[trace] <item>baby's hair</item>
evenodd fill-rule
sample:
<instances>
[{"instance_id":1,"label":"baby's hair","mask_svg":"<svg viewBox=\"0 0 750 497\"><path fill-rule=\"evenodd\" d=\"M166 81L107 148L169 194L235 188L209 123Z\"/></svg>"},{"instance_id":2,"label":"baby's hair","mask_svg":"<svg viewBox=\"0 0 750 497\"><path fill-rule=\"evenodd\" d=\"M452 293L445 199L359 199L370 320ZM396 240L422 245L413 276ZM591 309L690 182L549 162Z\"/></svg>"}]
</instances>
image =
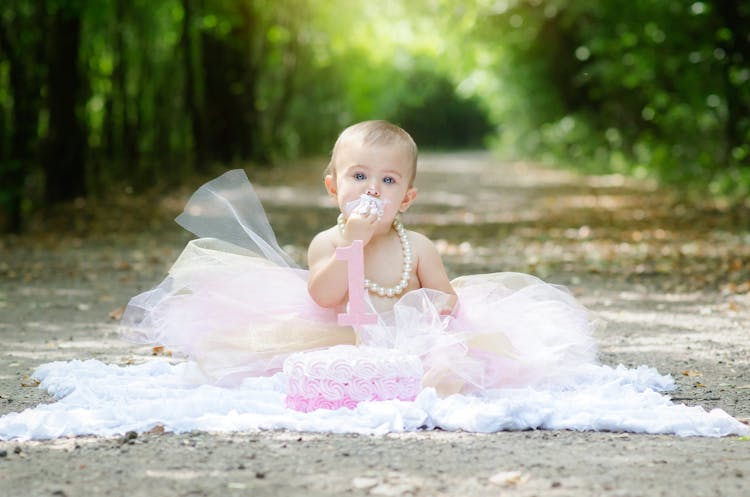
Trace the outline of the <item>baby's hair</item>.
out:
<instances>
[{"instance_id":1,"label":"baby's hair","mask_svg":"<svg viewBox=\"0 0 750 497\"><path fill-rule=\"evenodd\" d=\"M334 145L329 163L325 171L325 175L332 174L335 178L335 163L339 149L344 143L355 143L359 145L370 145L379 146L394 145L402 147L405 153L409 155L412 165L412 172L408 183L411 185L416 175L418 150L415 142L408 132L396 125L384 120L370 120L351 125L342 131Z\"/></svg>"}]
</instances>

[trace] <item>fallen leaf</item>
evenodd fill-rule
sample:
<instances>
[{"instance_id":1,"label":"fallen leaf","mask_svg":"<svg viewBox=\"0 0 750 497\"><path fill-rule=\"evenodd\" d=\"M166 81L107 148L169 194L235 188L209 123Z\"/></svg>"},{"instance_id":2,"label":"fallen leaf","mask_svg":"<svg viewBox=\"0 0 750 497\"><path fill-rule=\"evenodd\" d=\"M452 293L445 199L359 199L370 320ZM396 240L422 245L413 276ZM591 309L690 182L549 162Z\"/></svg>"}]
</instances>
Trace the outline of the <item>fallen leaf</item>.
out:
<instances>
[{"instance_id":1,"label":"fallen leaf","mask_svg":"<svg viewBox=\"0 0 750 497\"><path fill-rule=\"evenodd\" d=\"M693 386L699 388L705 388L706 386L706 385L700 382L695 382Z\"/></svg>"},{"instance_id":2,"label":"fallen leaf","mask_svg":"<svg viewBox=\"0 0 750 497\"><path fill-rule=\"evenodd\" d=\"M24 387L36 387L40 384L39 380L28 375L27 375L22 378L21 382L21 386Z\"/></svg>"},{"instance_id":3,"label":"fallen leaf","mask_svg":"<svg viewBox=\"0 0 750 497\"><path fill-rule=\"evenodd\" d=\"M116 261L113 265L114 269L121 271L131 270L131 264L126 261Z\"/></svg>"},{"instance_id":4,"label":"fallen leaf","mask_svg":"<svg viewBox=\"0 0 750 497\"><path fill-rule=\"evenodd\" d=\"M494 484L502 485L507 486L517 486L524 483L530 479L529 475L518 471L505 471L497 473L489 478L489 481Z\"/></svg>"},{"instance_id":5,"label":"fallen leaf","mask_svg":"<svg viewBox=\"0 0 750 497\"><path fill-rule=\"evenodd\" d=\"M694 376L692 377L698 376L702 376L702 373L699 372L694 370L686 370L682 372L683 376L687 376L689 377Z\"/></svg>"},{"instance_id":6,"label":"fallen leaf","mask_svg":"<svg viewBox=\"0 0 750 497\"><path fill-rule=\"evenodd\" d=\"M119 320L121 319L125 309L125 308L124 304L109 313L109 317L114 320Z\"/></svg>"},{"instance_id":7,"label":"fallen leaf","mask_svg":"<svg viewBox=\"0 0 750 497\"><path fill-rule=\"evenodd\" d=\"M157 356L161 355L165 356L170 357L172 356L172 352L169 350L165 350L165 346L156 346L152 348L152 355Z\"/></svg>"},{"instance_id":8,"label":"fallen leaf","mask_svg":"<svg viewBox=\"0 0 750 497\"><path fill-rule=\"evenodd\" d=\"M164 425L160 424L157 424L151 429L146 433L153 434L163 434L165 431Z\"/></svg>"}]
</instances>

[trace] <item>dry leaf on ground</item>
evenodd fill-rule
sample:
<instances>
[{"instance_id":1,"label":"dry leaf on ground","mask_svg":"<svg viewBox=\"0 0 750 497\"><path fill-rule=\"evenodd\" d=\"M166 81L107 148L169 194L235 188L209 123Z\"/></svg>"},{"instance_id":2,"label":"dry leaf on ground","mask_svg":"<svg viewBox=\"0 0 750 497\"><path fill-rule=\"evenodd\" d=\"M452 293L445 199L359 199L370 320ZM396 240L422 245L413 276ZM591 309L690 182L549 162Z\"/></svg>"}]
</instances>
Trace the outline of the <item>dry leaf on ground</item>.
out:
<instances>
[{"instance_id":1,"label":"dry leaf on ground","mask_svg":"<svg viewBox=\"0 0 750 497\"><path fill-rule=\"evenodd\" d=\"M517 486L522 484L529 480L530 476L526 474L519 471L506 471L497 473L489 478L489 481L494 484L502 485L507 486Z\"/></svg>"}]
</instances>

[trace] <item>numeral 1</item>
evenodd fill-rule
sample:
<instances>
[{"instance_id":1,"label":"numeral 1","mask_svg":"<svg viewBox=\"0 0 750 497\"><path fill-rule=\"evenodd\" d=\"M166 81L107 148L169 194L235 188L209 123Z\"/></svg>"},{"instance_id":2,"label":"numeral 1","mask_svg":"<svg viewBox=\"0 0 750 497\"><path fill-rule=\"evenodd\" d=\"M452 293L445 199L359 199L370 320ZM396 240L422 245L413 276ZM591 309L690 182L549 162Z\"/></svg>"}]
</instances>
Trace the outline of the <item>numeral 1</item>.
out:
<instances>
[{"instance_id":1,"label":"numeral 1","mask_svg":"<svg viewBox=\"0 0 750 497\"><path fill-rule=\"evenodd\" d=\"M348 296L349 298L347 312L338 314L338 323L341 325L351 325L356 331L362 324L373 324L377 322L377 315L366 311L364 295L364 266L363 243L361 240L355 240L349 247L340 247L336 249L336 258L347 262L348 288Z\"/></svg>"}]
</instances>

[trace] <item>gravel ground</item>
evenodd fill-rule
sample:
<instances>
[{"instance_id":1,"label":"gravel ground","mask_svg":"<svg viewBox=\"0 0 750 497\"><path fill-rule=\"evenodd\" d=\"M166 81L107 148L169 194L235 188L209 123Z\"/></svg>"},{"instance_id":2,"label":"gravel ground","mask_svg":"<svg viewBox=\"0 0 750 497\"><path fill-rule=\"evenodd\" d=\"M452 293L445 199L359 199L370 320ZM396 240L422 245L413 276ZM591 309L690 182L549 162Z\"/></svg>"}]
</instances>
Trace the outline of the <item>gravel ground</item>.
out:
<instances>
[{"instance_id":1,"label":"gravel ground","mask_svg":"<svg viewBox=\"0 0 750 497\"><path fill-rule=\"evenodd\" d=\"M501 163L486 154L425 155L419 180L420 196L407 221L436 240L451 274L505 270L529 272L568 286L608 324L598 335L603 364L651 365L677 379L674 400L708 408L719 407L740 419L750 419L750 287L750 238L744 220L715 207L686 206L652 185L611 177L584 177L521 163ZM750 496L750 440L734 437L719 439L594 432L535 431L476 434L437 431L379 436L278 432L218 434L198 432L186 434L148 433L115 438L87 437L38 442L0 442L0 496L181 495L335 495L693 496ZM152 351L119 341L111 315L132 296L158 282L189 236L168 222L185 198L165 198L155 211L163 212L142 231L36 234L0 240L0 415L52 400L28 377L37 366L48 361L92 358L119 364L148 361ZM316 168L303 180L278 178L259 189L281 242L299 256L306 240L334 216L320 188L308 185L320 177ZM115 226L121 213L106 214Z\"/></svg>"}]
</instances>

